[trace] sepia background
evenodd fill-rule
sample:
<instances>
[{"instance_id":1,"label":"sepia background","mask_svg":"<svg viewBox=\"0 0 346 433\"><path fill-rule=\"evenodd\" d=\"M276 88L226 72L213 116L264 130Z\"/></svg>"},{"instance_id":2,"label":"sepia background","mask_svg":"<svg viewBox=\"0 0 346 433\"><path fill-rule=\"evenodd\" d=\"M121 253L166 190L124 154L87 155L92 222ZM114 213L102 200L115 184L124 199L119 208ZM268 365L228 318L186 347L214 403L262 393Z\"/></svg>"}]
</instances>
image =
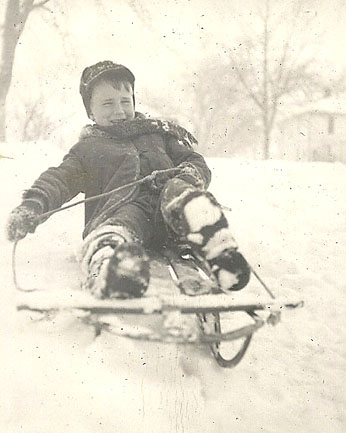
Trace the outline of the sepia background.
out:
<instances>
[{"instance_id":1,"label":"sepia background","mask_svg":"<svg viewBox=\"0 0 346 433\"><path fill-rule=\"evenodd\" d=\"M346 180L346 4L345 0L112 0L0 0L1 22L0 105L0 223L2 298L0 305L0 431L8 433L112 433L116 432L201 433L278 433L344 433L346 426L344 385L346 377L345 323L346 299L346 204L345 200ZM198 151L205 155L213 173L211 190L222 204L232 209L227 215L241 251L276 295L304 299L305 307L283 315L279 326L263 328L256 336L241 364L234 370L219 369L207 349L129 341L103 333L95 339L94 330L70 313L62 312L48 318L39 314L15 311L19 295L14 288L11 271L12 245L6 239L4 227L10 210L20 203L21 194L45 168L59 164L65 152L77 141L82 126L89 122L78 91L81 72L87 65L107 59L127 65L136 75L136 109L151 116L175 120L199 138ZM17 260L18 281L24 289L79 290L80 275L75 256L83 227L83 207L77 207L52 217L18 245Z\"/></svg>"}]
</instances>

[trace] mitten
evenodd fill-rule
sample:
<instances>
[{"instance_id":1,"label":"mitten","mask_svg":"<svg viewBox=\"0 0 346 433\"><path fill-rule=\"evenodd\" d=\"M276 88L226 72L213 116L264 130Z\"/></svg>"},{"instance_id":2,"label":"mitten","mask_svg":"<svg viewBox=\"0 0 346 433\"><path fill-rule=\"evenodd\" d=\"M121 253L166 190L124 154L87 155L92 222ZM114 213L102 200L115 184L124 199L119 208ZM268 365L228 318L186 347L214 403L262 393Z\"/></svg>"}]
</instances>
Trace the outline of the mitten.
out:
<instances>
[{"instance_id":1,"label":"mitten","mask_svg":"<svg viewBox=\"0 0 346 433\"><path fill-rule=\"evenodd\" d=\"M202 177L195 166L192 164L188 162L184 162L180 164L176 167L182 169L182 172L176 175L175 177L185 181L186 182L196 187L197 188L203 188L204 184L204 181Z\"/></svg>"},{"instance_id":2,"label":"mitten","mask_svg":"<svg viewBox=\"0 0 346 433\"><path fill-rule=\"evenodd\" d=\"M176 174L170 171L161 173L155 177L154 188L160 190L164 187L169 180L174 178L178 178L198 188L203 188L204 182L201 176L198 171L193 164L188 162L184 162L175 167L178 169Z\"/></svg>"},{"instance_id":3,"label":"mitten","mask_svg":"<svg viewBox=\"0 0 346 433\"><path fill-rule=\"evenodd\" d=\"M28 201L15 208L10 214L7 224L6 231L7 229L7 238L11 241L16 241L22 239L29 233L33 233L39 223L39 219L38 217L42 211L40 205L37 203Z\"/></svg>"}]
</instances>

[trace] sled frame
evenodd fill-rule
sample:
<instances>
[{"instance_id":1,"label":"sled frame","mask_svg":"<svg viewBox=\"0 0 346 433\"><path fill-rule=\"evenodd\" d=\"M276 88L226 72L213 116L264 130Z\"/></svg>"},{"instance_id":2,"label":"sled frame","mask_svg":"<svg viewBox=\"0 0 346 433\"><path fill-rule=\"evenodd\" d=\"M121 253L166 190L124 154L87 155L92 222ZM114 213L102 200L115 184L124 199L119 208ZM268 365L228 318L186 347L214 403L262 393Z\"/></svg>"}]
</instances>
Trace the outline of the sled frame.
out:
<instances>
[{"instance_id":1,"label":"sled frame","mask_svg":"<svg viewBox=\"0 0 346 433\"><path fill-rule=\"evenodd\" d=\"M254 320L254 324L239 328L225 334L222 331L220 313L221 310L208 313L197 313L196 315L201 331L206 335L210 335L210 333L206 334L205 327L208 323L208 321L212 322L215 341L208 344L212 354L218 365L223 368L234 368L239 364L245 355L255 332L265 324L265 321L258 316L254 310L245 310L248 315ZM209 267L191 252L189 252L185 260L190 261L192 265L200 274L202 278L213 280ZM243 339L242 345L233 357L227 359L222 356L221 351L221 342L226 341L239 340ZM177 286L181 289L179 274L174 265L174 261L177 257L174 252L167 250L164 255L168 262L168 265L171 269L171 274ZM278 323L280 319L280 312L274 312L269 316L272 323ZM184 260L183 256L180 256L180 260ZM268 293L274 298L270 292Z\"/></svg>"},{"instance_id":2,"label":"sled frame","mask_svg":"<svg viewBox=\"0 0 346 433\"><path fill-rule=\"evenodd\" d=\"M43 314L48 318L60 311L75 311L85 323L94 326L96 337L103 329L114 335L138 340L180 344L207 345L219 366L225 368L232 368L239 364L245 355L255 332L267 323L274 325L279 322L282 308L292 309L303 305L302 301L294 302L283 302L278 299L252 302L234 303L229 295L217 294L213 291L209 294L192 296L184 294L182 282L186 276L187 269L193 270L198 284L197 275L200 280L208 281L211 277L207 268L190 254L187 259L169 250L169 254L154 257L159 266L167 267L172 281L179 290L180 294L173 297L160 295L153 297L145 297L138 299L127 299L123 300L115 299L99 300L92 298L82 300L69 297L60 299L34 299L32 294L26 293L17 306L18 311L31 311ZM199 326L196 331L172 328L163 329L156 333L147 331L134 333L120 331L113 327L107 316L119 314L149 315L156 314L161 315L165 319L171 314L177 314L181 316L188 315L195 315ZM240 312L245 313L251 317L254 323L226 332L222 331L220 314L224 312ZM222 342L229 342L242 339L241 346L232 358L227 359L223 357L221 348ZM269 313L269 317L263 319L256 313L261 311Z\"/></svg>"}]
</instances>

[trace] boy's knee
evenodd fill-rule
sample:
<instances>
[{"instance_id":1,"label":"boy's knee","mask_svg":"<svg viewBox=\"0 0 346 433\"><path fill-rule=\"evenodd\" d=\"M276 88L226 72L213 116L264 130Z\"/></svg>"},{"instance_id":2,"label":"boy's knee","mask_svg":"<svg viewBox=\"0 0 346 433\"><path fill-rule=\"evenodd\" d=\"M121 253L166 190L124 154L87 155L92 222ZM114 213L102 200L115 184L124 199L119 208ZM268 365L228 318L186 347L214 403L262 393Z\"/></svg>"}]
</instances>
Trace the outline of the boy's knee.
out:
<instances>
[{"instance_id":1,"label":"boy's knee","mask_svg":"<svg viewBox=\"0 0 346 433\"><path fill-rule=\"evenodd\" d=\"M161 195L163 199L168 199L171 197L173 198L178 196L184 192L198 190L195 186L189 183L182 179L176 177L167 181Z\"/></svg>"},{"instance_id":2,"label":"boy's knee","mask_svg":"<svg viewBox=\"0 0 346 433\"><path fill-rule=\"evenodd\" d=\"M227 222L224 217L221 207L212 194L208 192L195 187L179 179L172 179L163 192L160 205L161 212L165 222L175 233L181 236L191 232L199 231L200 226L214 225L216 221L222 221L223 225L227 227Z\"/></svg>"},{"instance_id":3,"label":"boy's knee","mask_svg":"<svg viewBox=\"0 0 346 433\"><path fill-rule=\"evenodd\" d=\"M176 205L187 195L199 190L197 188L183 180L177 178L173 178L168 181L165 186L161 194L160 201L160 210L165 220L166 215L171 212L173 208L176 208Z\"/></svg>"},{"instance_id":4,"label":"boy's knee","mask_svg":"<svg viewBox=\"0 0 346 433\"><path fill-rule=\"evenodd\" d=\"M98 261L102 257L106 258L112 255L113 250L119 245L125 242L133 242L133 235L125 227L118 225L103 225L92 231L84 240L79 253L79 259L81 263L82 269L85 273L88 273L90 263L97 257Z\"/></svg>"}]
</instances>

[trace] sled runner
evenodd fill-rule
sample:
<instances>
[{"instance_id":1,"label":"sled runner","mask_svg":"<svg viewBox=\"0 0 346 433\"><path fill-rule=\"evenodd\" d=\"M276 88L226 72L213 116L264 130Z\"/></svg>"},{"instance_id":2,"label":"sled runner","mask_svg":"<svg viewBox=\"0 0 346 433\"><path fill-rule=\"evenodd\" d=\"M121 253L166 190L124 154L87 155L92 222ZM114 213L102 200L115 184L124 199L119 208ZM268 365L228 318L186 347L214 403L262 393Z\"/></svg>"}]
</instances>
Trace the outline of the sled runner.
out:
<instances>
[{"instance_id":1,"label":"sled runner","mask_svg":"<svg viewBox=\"0 0 346 433\"><path fill-rule=\"evenodd\" d=\"M276 325L280 320L280 314L285 309L291 309L302 306L302 301L273 299L248 293L248 288L231 294L221 294L207 267L189 252L182 256L170 249L165 249L161 254L151 253L151 282L148 290L142 298L121 300L117 299L97 300L88 293L77 290L38 290L34 292L20 294L17 304L17 310L21 311L26 310L39 312L49 317L63 310L68 310L79 316L84 322L94 326L97 334L106 331L118 336L141 340L180 344L201 344L208 345L219 366L229 368L237 365L246 353L254 333L266 324ZM236 313L248 322L244 325L223 329L226 324L228 328L230 320ZM120 319L128 315L137 318L134 326L127 326ZM234 354L225 357L224 348L234 350L233 345L237 346ZM144 316L152 320L144 321L148 326L141 326Z\"/></svg>"}]
</instances>

